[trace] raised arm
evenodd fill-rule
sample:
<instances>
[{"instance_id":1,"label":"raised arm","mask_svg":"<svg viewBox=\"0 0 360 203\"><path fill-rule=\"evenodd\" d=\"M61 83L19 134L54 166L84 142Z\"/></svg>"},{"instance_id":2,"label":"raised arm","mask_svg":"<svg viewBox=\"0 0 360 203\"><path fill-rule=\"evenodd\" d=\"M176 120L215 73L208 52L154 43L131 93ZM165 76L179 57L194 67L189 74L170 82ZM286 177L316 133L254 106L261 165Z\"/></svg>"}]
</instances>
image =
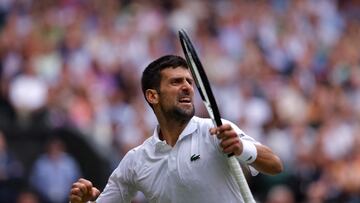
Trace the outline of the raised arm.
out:
<instances>
[{"instance_id":1,"label":"raised arm","mask_svg":"<svg viewBox=\"0 0 360 203\"><path fill-rule=\"evenodd\" d=\"M282 163L279 157L273 153L271 149L265 145L254 143L248 140L240 138L237 132L233 128L230 124L224 124L224 125L210 129L210 132L212 135L216 135L219 140L219 145L223 152L227 154L233 153L239 159L253 166L257 170L262 173L273 175L280 173L283 169Z\"/></svg>"}]
</instances>

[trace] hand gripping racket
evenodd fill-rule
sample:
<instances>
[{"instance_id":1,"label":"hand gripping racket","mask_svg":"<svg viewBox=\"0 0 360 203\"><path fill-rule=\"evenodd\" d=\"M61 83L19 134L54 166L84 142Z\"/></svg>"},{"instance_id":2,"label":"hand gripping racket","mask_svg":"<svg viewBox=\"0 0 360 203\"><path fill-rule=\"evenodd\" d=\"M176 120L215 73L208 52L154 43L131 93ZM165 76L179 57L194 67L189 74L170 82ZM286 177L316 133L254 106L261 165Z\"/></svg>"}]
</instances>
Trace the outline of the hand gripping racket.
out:
<instances>
[{"instance_id":1,"label":"hand gripping racket","mask_svg":"<svg viewBox=\"0 0 360 203\"><path fill-rule=\"evenodd\" d=\"M211 87L205 72L196 52L194 47L191 42L190 39L184 30L179 30L179 37L182 48L191 72L201 97L204 103L210 117L213 121L215 126L221 126L222 124L221 118L215 98L212 92ZM234 176L240 188L240 191L245 203L255 203L255 202L240 165L238 161L234 156L230 155L228 159L228 162Z\"/></svg>"}]
</instances>

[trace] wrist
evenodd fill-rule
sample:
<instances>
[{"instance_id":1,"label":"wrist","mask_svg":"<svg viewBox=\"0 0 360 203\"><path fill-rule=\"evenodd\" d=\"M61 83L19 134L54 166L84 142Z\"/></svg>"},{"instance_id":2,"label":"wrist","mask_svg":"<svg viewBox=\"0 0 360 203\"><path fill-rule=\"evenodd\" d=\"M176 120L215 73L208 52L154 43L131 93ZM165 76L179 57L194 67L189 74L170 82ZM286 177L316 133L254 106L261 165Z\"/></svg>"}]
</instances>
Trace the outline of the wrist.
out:
<instances>
[{"instance_id":1,"label":"wrist","mask_svg":"<svg viewBox=\"0 0 360 203\"><path fill-rule=\"evenodd\" d=\"M256 160L257 156L257 150L255 144L249 141L241 139L243 147L243 149L240 155L236 156L238 160L239 160L248 164L250 164L254 162Z\"/></svg>"}]
</instances>

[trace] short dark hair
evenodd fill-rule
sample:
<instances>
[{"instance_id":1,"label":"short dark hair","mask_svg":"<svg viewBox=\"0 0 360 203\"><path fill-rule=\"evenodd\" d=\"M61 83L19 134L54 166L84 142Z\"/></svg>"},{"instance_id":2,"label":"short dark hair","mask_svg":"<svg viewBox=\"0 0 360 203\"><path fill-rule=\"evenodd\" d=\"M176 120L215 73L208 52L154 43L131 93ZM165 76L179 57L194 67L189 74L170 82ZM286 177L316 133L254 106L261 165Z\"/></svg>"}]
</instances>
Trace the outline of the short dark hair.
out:
<instances>
[{"instance_id":1,"label":"short dark hair","mask_svg":"<svg viewBox=\"0 0 360 203\"><path fill-rule=\"evenodd\" d=\"M148 65L145 69L142 74L141 83L143 93L146 100L146 96L145 93L147 89L154 89L158 91L159 91L160 87L161 76L160 72L164 69L169 68L173 68L182 67L187 69L188 67L187 63L185 59L179 56L173 55L165 55L155 60Z\"/></svg>"}]
</instances>

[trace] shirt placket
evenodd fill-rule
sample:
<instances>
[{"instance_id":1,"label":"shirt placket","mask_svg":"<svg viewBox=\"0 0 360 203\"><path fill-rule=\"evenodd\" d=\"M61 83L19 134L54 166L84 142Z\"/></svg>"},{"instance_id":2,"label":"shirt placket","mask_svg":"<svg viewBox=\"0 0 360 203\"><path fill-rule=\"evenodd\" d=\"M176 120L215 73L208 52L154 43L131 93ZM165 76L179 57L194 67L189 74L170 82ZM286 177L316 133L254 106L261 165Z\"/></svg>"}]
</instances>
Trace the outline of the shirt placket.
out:
<instances>
[{"instance_id":1,"label":"shirt placket","mask_svg":"<svg viewBox=\"0 0 360 203\"><path fill-rule=\"evenodd\" d=\"M168 166L169 172L171 176L171 177L175 182L179 184L181 183L180 178L179 172L178 151L179 151L177 146L175 145L171 151L168 157Z\"/></svg>"}]
</instances>

